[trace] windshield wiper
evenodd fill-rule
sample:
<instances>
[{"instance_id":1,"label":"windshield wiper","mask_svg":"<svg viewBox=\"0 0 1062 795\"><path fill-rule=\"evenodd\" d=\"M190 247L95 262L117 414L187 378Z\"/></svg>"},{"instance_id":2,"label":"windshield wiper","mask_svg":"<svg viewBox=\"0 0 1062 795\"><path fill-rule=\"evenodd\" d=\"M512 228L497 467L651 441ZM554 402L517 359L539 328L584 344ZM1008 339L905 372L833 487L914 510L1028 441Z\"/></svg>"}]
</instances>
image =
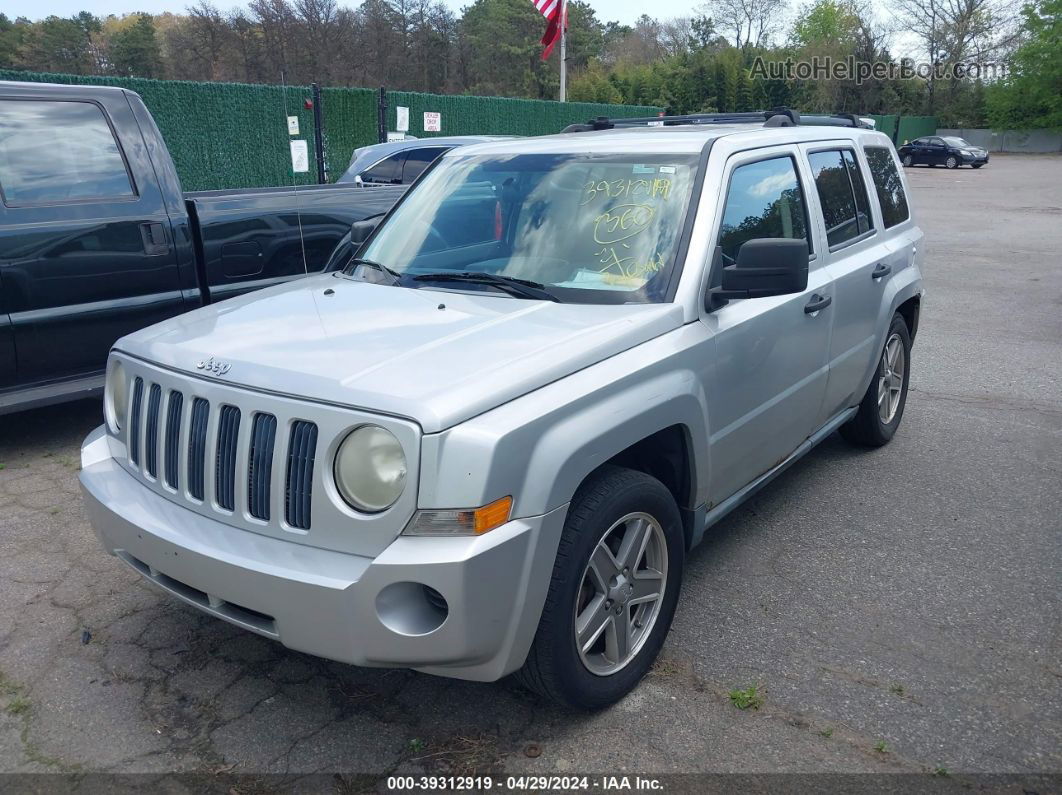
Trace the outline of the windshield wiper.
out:
<instances>
[{"instance_id":1,"label":"windshield wiper","mask_svg":"<svg viewBox=\"0 0 1062 795\"><path fill-rule=\"evenodd\" d=\"M401 274L394 270L382 264L372 260L360 258L353 258L348 264L351 276L353 273L353 267L359 265L375 269L391 277L393 284L398 284L401 280Z\"/></svg>"},{"instance_id":2,"label":"windshield wiper","mask_svg":"<svg viewBox=\"0 0 1062 795\"><path fill-rule=\"evenodd\" d=\"M515 296L556 302L560 302L559 298L546 290L542 284L533 281L484 272L454 271L452 272L422 273L412 278L416 281L447 281L486 284L497 287Z\"/></svg>"}]
</instances>

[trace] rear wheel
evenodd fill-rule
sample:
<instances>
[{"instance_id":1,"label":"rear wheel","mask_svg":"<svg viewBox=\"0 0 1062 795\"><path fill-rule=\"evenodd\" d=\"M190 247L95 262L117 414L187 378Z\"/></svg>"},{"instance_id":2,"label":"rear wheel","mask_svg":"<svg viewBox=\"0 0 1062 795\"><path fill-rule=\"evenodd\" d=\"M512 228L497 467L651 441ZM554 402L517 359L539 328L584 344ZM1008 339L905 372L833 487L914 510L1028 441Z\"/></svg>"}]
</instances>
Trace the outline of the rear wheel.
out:
<instances>
[{"instance_id":1,"label":"rear wheel","mask_svg":"<svg viewBox=\"0 0 1062 795\"><path fill-rule=\"evenodd\" d=\"M589 478L573 499L563 532L541 620L528 658L516 677L524 686L565 707L596 710L614 703L636 686L656 658L672 622L680 588L685 545L678 509L670 492L654 477L632 470L607 465Z\"/></svg>"},{"instance_id":2,"label":"rear wheel","mask_svg":"<svg viewBox=\"0 0 1062 795\"><path fill-rule=\"evenodd\" d=\"M913 167L913 157L909 154L905 154L902 161L903 166L908 167Z\"/></svg>"},{"instance_id":3,"label":"rear wheel","mask_svg":"<svg viewBox=\"0 0 1062 795\"><path fill-rule=\"evenodd\" d=\"M953 169L957 168L960 164L957 157L953 155L949 155L946 160L945 164L948 169Z\"/></svg>"},{"instance_id":4,"label":"rear wheel","mask_svg":"<svg viewBox=\"0 0 1062 795\"><path fill-rule=\"evenodd\" d=\"M893 317L878 363L877 369L854 417L840 429L842 436L851 443L867 446L882 446L892 439L901 421L906 401L910 372L911 339L906 324L901 315L897 313Z\"/></svg>"}]
</instances>

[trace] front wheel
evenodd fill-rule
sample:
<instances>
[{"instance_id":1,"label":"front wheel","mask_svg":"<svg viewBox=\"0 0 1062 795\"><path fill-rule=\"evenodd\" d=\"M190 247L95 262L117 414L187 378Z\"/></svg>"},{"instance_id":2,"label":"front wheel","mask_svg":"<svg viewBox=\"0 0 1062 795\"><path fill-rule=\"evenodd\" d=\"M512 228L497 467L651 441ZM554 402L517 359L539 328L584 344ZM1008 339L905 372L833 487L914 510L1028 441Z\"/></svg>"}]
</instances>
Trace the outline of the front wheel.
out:
<instances>
[{"instance_id":1,"label":"front wheel","mask_svg":"<svg viewBox=\"0 0 1062 795\"><path fill-rule=\"evenodd\" d=\"M898 313L893 316L878 363L877 369L854 417L839 429L842 435L850 443L866 446L877 447L888 443L896 432L901 421L906 401L910 374L911 342L909 331L903 317Z\"/></svg>"},{"instance_id":2,"label":"front wheel","mask_svg":"<svg viewBox=\"0 0 1062 795\"><path fill-rule=\"evenodd\" d=\"M913 167L913 158L911 154L906 154L903 158L902 163L904 167Z\"/></svg>"},{"instance_id":3,"label":"front wheel","mask_svg":"<svg viewBox=\"0 0 1062 795\"><path fill-rule=\"evenodd\" d=\"M946 167L949 169L955 169L960 165L958 159L954 156L948 156L945 162Z\"/></svg>"},{"instance_id":4,"label":"front wheel","mask_svg":"<svg viewBox=\"0 0 1062 795\"><path fill-rule=\"evenodd\" d=\"M540 623L524 666L515 676L522 685L565 707L589 710L602 708L619 700L637 685L655 660L671 625L681 584L685 545L680 516L673 496L661 482L642 472L608 465L592 475L580 488L570 506Z\"/></svg>"}]
</instances>

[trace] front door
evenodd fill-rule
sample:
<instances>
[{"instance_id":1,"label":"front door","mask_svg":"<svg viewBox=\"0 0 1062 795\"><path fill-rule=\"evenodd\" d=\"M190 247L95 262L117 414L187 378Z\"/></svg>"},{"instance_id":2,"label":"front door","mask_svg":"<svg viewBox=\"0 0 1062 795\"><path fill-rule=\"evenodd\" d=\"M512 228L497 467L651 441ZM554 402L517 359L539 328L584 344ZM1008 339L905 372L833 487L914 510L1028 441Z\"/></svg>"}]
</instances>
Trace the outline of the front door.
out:
<instances>
[{"instance_id":1,"label":"front door","mask_svg":"<svg viewBox=\"0 0 1062 795\"><path fill-rule=\"evenodd\" d=\"M815 250L806 201L807 174L789 150L763 149L737 155L728 164L724 183L728 186L717 234L717 256L710 281L719 284L721 267L733 262L742 243L757 238L801 238L809 241L812 254L807 289L798 294L735 300L703 317L714 341L714 363L704 384L708 410L711 480L708 498L713 507L785 459L815 430L827 384L829 331L832 308L828 304L817 311L807 311L833 297L830 276Z\"/></svg>"},{"instance_id":2,"label":"front door","mask_svg":"<svg viewBox=\"0 0 1062 795\"><path fill-rule=\"evenodd\" d=\"M110 91L97 102L54 97L0 96L0 274L17 357L17 383L26 385L103 371L108 350L119 337L182 311L184 306L167 211L145 146L125 94ZM133 131L133 137L118 140L114 130Z\"/></svg>"}]
</instances>

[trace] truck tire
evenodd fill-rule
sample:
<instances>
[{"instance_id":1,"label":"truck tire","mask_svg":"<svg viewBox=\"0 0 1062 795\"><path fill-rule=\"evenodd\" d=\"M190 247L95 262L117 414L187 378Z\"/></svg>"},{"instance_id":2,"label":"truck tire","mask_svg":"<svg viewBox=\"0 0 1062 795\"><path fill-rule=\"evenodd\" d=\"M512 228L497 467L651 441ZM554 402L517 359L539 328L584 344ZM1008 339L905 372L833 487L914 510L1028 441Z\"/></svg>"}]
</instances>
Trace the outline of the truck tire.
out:
<instances>
[{"instance_id":1,"label":"truck tire","mask_svg":"<svg viewBox=\"0 0 1062 795\"><path fill-rule=\"evenodd\" d=\"M547 699L570 709L596 710L618 701L635 687L655 660L671 625L680 590L685 548L681 519L673 496L660 481L639 471L608 465L595 472L580 486L569 509L539 626L524 666L514 675L518 682Z\"/></svg>"},{"instance_id":2,"label":"truck tire","mask_svg":"<svg viewBox=\"0 0 1062 795\"><path fill-rule=\"evenodd\" d=\"M840 428L841 435L851 443L864 446L879 447L889 442L895 433L901 421L907 397L910 372L911 350L911 339L906 323L898 312L893 316L875 373L854 417Z\"/></svg>"}]
</instances>

